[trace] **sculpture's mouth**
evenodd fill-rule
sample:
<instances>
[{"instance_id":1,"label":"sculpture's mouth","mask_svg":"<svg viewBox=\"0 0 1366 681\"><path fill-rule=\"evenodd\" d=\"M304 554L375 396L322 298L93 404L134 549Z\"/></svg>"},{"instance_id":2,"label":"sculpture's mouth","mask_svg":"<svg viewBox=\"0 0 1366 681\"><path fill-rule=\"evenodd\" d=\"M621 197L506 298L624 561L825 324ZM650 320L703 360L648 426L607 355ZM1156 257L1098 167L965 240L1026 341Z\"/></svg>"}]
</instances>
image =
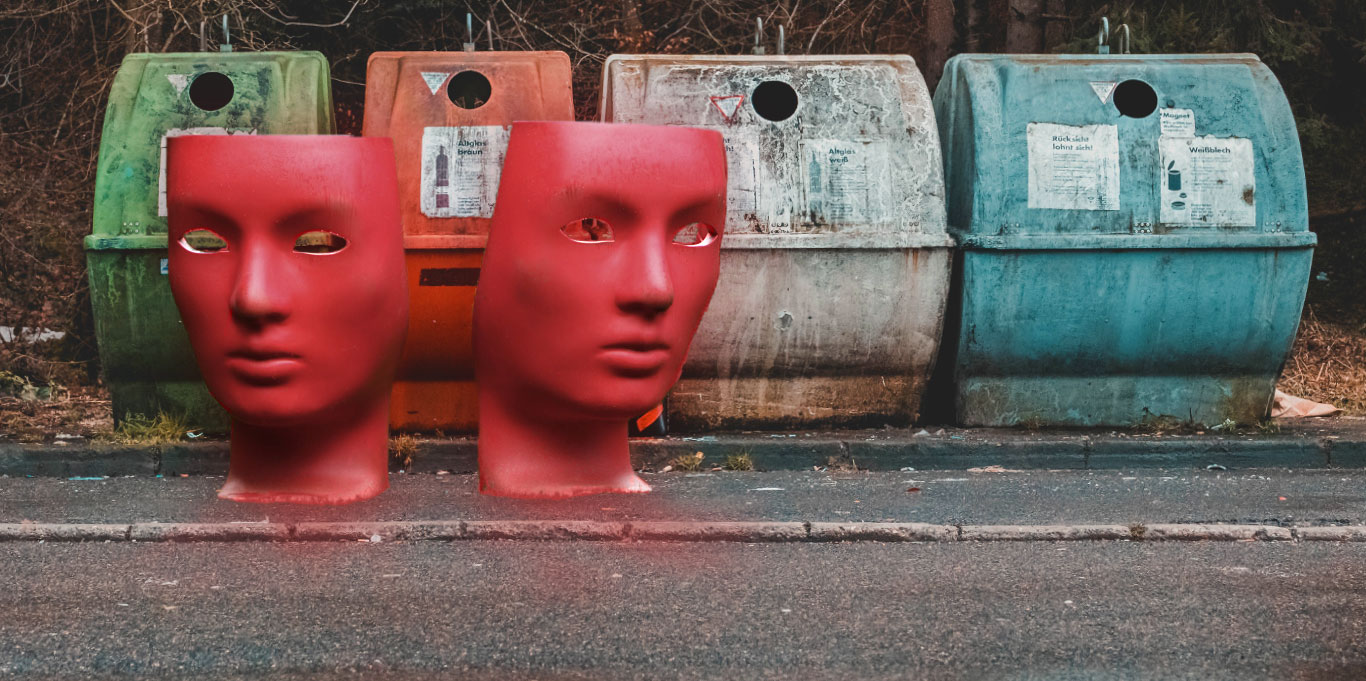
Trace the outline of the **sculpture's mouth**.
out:
<instances>
[{"instance_id":1,"label":"sculpture's mouth","mask_svg":"<svg viewBox=\"0 0 1366 681\"><path fill-rule=\"evenodd\" d=\"M598 355L613 371L627 376L640 377L652 375L664 367L669 362L670 356L669 347L665 342L645 340L643 341L628 341L605 345Z\"/></svg>"},{"instance_id":2,"label":"sculpture's mouth","mask_svg":"<svg viewBox=\"0 0 1366 681\"><path fill-rule=\"evenodd\" d=\"M229 352L227 366L232 374L247 383L259 385L274 385L284 382L304 368L301 356L296 353L281 350L254 348L245 348Z\"/></svg>"}]
</instances>

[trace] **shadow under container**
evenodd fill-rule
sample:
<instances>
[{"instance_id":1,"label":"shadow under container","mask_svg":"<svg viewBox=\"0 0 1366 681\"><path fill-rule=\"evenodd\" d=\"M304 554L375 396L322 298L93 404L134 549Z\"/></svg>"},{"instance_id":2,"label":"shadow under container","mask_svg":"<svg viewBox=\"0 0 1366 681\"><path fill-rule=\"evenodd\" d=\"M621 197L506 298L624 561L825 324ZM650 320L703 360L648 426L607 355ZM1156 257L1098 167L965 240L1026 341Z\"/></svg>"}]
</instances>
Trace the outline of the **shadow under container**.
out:
<instances>
[{"instance_id":1,"label":"shadow under container","mask_svg":"<svg viewBox=\"0 0 1366 681\"><path fill-rule=\"evenodd\" d=\"M1221 55L960 55L950 60L934 99L945 152L950 227L961 243L946 339L957 423L969 426L1049 425L1126 426L1155 422L1250 423L1268 416L1276 381L1292 346L1305 298L1315 237L1308 229L1305 178L1296 126L1284 93L1271 71L1252 54Z\"/></svg>"},{"instance_id":2,"label":"shadow under container","mask_svg":"<svg viewBox=\"0 0 1366 681\"><path fill-rule=\"evenodd\" d=\"M724 135L728 160L728 203L719 284L693 341L682 377L667 400L670 428L681 431L906 425L914 420L938 350L949 278L950 240L946 233L940 147L930 99L918 69L908 56L710 56L614 55L606 61L601 109L603 121L696 126L718 130Z\"/></svg>"},{"instance_id":3,"label":"shadow under container","mask_svg":"<svg viewBox=\"0 0 1366 681\"><path fill-rule=\"evenodd\" d=\"M214 53L131 54L125 57L111 85L97 164L92 232L84 241L96 335L104 378L110 390L116 423L132 414L153 416L161 412L184 417L189 426L226 432L228 417L204 386L168 284L165 190L165 141L168 136L200 134L326 134L334 131L328 61L318 52Z\"/></svg>"},{"instance_id":4,"label":"shadow under container","mask_svg":"<svg viewBox=\"0 0 1366 681\"><path fill-rule=\"evenodd\" d=\"M473 301L512 122L527 120L573 121L570 61L564 52L378 52L368 61L363 136L392 137L396 157L410 299L410 327L391 401L391 427L398 430L464 432L477 429L477 402L472 345Z\"/></svg>"}]
</instances>

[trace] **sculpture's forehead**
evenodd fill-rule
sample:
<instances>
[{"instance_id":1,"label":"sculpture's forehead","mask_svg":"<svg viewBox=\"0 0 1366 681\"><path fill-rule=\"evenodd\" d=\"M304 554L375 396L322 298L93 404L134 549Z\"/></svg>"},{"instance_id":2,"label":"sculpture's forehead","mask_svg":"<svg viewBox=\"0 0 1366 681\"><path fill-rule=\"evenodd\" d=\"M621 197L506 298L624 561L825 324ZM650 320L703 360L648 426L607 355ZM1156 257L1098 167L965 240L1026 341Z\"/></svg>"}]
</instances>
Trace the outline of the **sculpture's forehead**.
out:
<instances>
[{"instance_id":1,"label":"sculpture's forehead","mask_svg":"<svg viewBox=\"0 0 1366 681\"><path fill-rule=\"evenodd\" d=\"M530 153L515 172L522 181L536 179L542 195L560 188L576 187L578 192L646 192L659 195L690 195L699 191L724 191L726 179L725 158L719 135L713 132L684 128L665 128L654 126L600 125L580 126L530 124L525 130ZM574 198L575 194L565 193L559 197Z\"/></svg>"},{"instance_id":2,"label":"sculpture's forehead","mask_svg":"<svg viewBox=\"0 0 1366 681\"><path fill-rule=\"evenodd\" d=\"M717 172L714 161L703 154L692 154L685 158L690 163L661 163L657 156L601 158L597 162L573 161L557 165L531 182L525 183L520 193L528 208L551 208L569 205L576 206L606 204L629 209L635 212L670 212L687 207L723 207L726 176L723 172Z\"/></svg>"}]
</instances>

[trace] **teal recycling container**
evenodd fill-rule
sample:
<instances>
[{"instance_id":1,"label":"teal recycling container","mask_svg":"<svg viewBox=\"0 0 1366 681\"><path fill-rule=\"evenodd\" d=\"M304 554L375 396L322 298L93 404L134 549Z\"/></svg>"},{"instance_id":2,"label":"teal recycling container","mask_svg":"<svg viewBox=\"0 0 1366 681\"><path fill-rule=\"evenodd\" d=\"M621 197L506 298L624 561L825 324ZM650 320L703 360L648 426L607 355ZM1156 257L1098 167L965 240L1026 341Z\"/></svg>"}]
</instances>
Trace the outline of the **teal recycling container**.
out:
<instances>
[{"instance_id":1,"label":"teal recycling container","mask_svg":"<svg viewBox=\"0 0 1366 681\"><path fill-rule=\"evenodd\" d=\"M959 242L945 348L956 422L966 425L1136 425L1163 419L1206 424L1255 421L1268 415L1276 381L1293 343L1307 287L1315 236L1309 232L1305 179L1296 125L1283 90L1270 70L1253 54L1214 55L960 55L950 60L934 98L945 163L949 229Z\"/></svg>"}]
</instances>

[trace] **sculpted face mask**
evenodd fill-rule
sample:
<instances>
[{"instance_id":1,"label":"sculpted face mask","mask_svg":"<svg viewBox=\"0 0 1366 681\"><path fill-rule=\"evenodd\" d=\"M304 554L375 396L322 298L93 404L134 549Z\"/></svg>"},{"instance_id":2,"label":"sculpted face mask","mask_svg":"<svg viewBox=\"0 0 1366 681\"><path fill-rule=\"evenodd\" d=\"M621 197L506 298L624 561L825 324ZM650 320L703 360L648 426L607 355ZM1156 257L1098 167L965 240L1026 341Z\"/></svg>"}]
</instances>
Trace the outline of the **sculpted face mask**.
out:
<instances>
[{"instance_id":1,"label":"sculpted face mask","mask_svg":"<svg viewBox=\"0 0 1366 681\"><path fill-rule=\"evenodd\" d=\"M230 472L219 497L242 501L317 503L343 503L371 497L387 488L388 395L407 327L407 294L393 155L390 139L337 136L193 136L168 141L169 279L206 386L232 417Z\"/></svg>"},{"instance_id":2,"label":"sculpted face mask","mask_svg":"<svg viewBox=\"0 0 1366 681\"><path fill-rule=\"evenodd\" d=\"M525 497L552 497L603 492L645 492L650 488L632 472L627 445L627 421L656 405L679 376L687 351L716 285L725 205L726 165L720 133L693 128L606 124L534 122L513 125L475 305L474 338L480 414L479 461L481 490L489 494Z\"/></svg>"}]
</instances>

